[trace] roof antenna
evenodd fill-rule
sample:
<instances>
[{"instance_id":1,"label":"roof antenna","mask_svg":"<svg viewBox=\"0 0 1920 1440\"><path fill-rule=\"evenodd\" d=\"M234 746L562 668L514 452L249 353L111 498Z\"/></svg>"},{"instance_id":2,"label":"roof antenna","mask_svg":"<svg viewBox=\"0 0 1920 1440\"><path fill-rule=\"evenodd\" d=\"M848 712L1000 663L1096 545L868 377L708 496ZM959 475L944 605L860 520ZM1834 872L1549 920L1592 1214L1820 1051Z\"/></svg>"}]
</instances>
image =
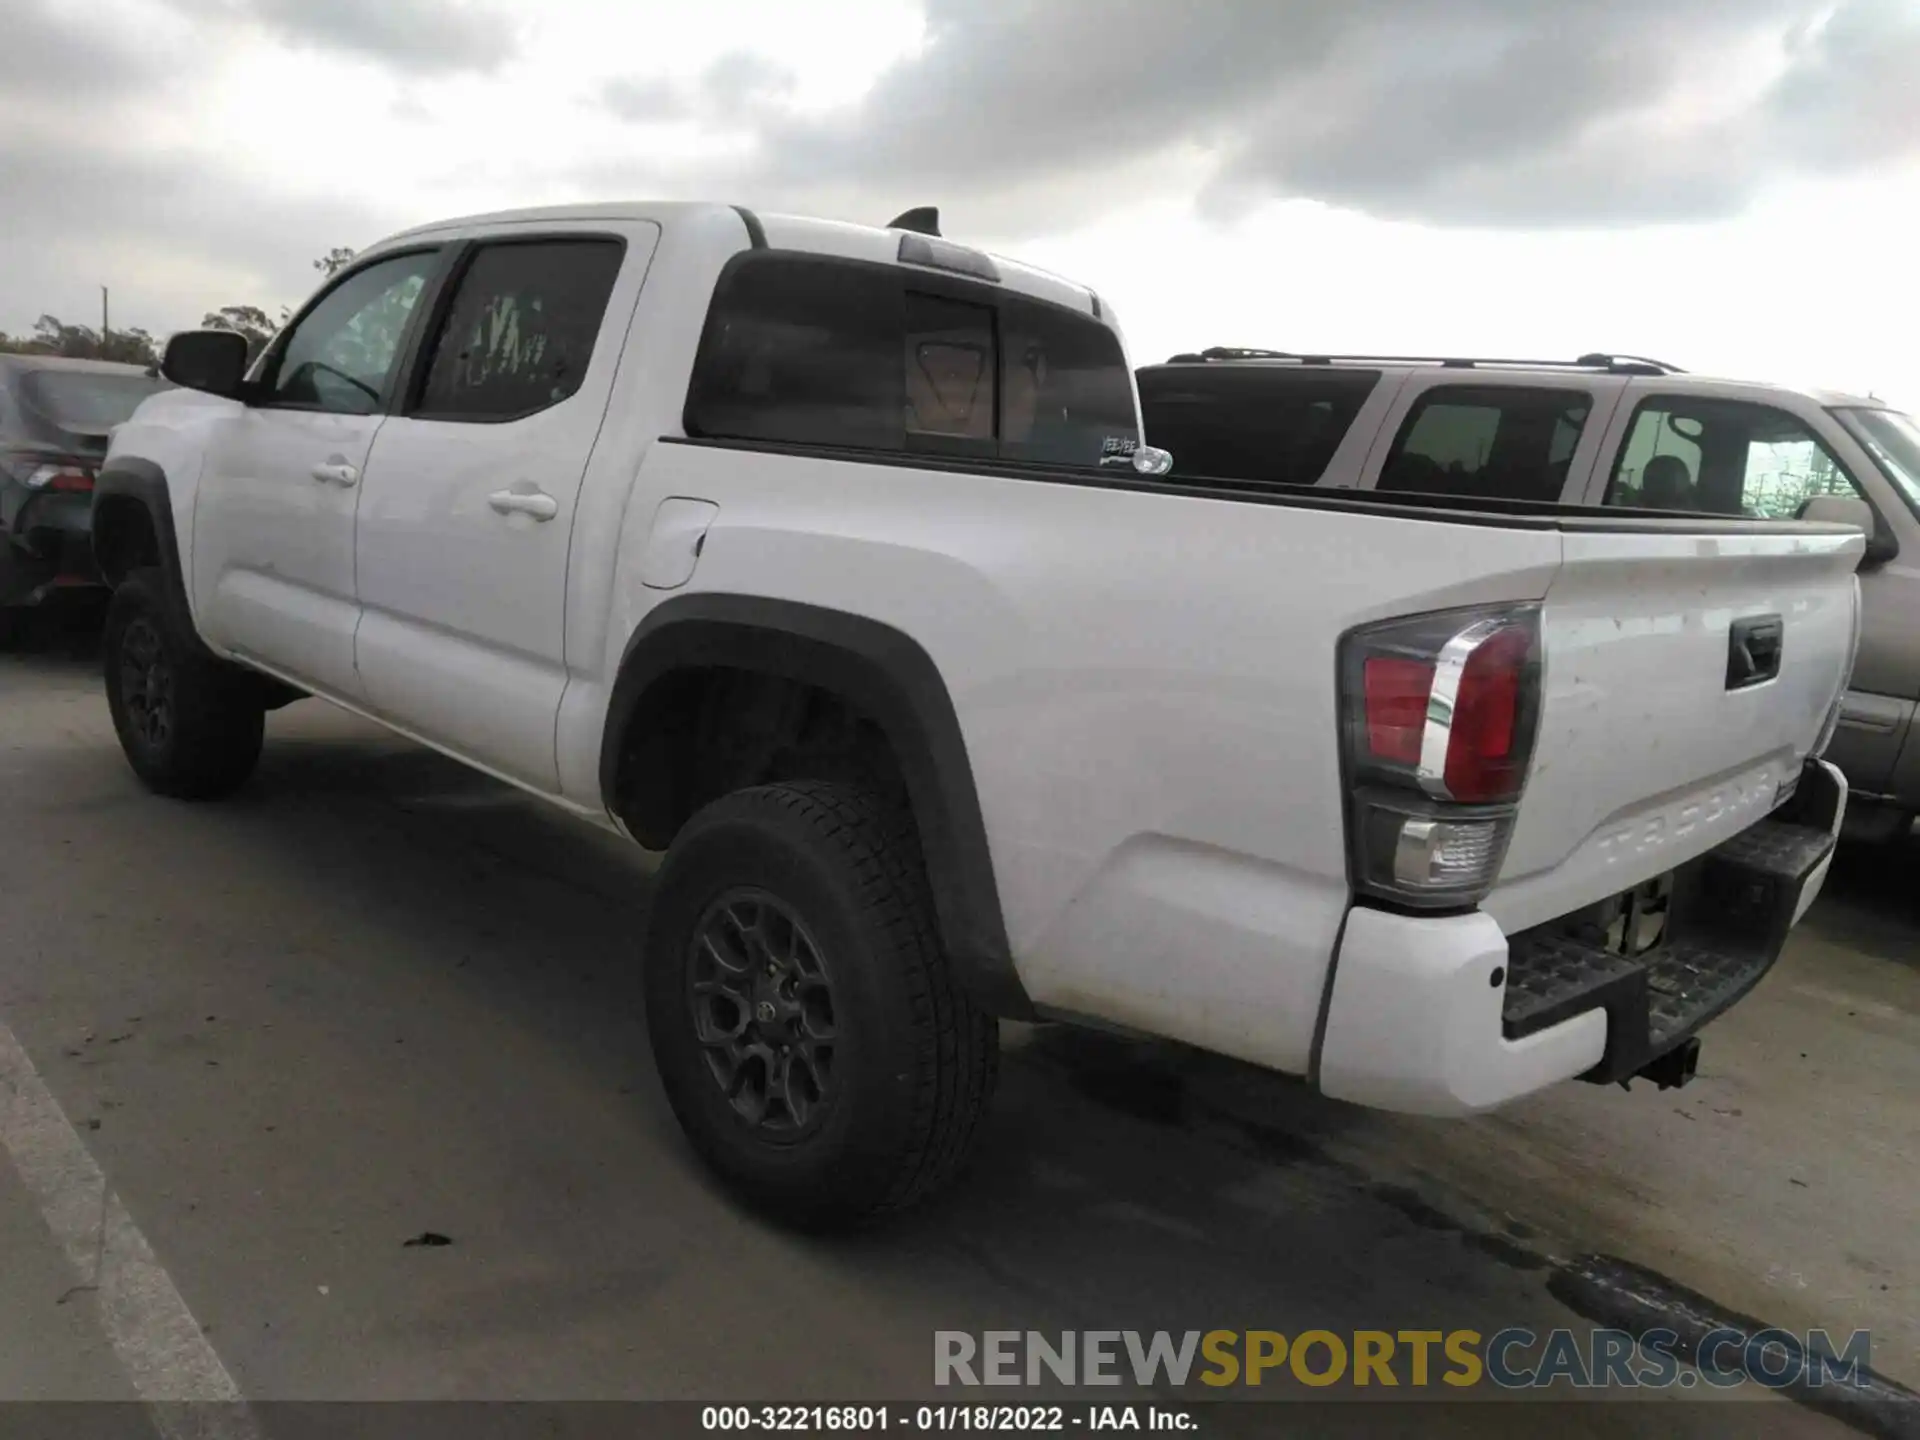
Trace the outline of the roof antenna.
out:
<instances>
[{"instance_id":1,"label":"roof antenna","mask_svg":"<svg viewBox=\"0 0 1920 1440\"><path fill-rule=\"evenodd\" d=\"M907 231L936 237L940 236L938 208L931 205L909 209L894 219L884 228Z\"/></svg>"}]
</instances>

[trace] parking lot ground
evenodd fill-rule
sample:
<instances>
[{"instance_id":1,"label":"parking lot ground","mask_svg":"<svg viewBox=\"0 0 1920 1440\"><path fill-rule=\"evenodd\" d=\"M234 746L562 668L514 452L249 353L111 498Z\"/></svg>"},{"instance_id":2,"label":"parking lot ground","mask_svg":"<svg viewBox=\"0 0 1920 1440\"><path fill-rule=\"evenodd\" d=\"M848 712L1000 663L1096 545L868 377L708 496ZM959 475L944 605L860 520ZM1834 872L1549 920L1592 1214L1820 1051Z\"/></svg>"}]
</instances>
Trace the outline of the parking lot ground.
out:
<instances>
[{"instance_id":1,"label":"parking lot ground","mask_svg":"<svg viewBox=\"0 0 1920 1440\"><path fill-rule=\"evenodd\" d=\"M40 1208L12 1169L0 1164L0 1284L0 1398L12 1401L132 1401L136 1395L98 1323L88 1296L59 1248L51 1242Z\"/></svg>"},{"instance_id":2,"label":"parking lot ground","mask_svg":"<svg viewBox=\"0 0 1920 1440\"><path fill-rule=\"evenodd\" d=\"M935 1330L1478 1329L1585 1325L1549 1291L1554 1259L1591 1249L1624 1255L1771 1321L1901 1334L1904 1352L1876 1344L1877 1367L1912 1380L1913 1200L1896 1185L1920 1115L1905 920L1867 883L1824 905L1782 969L1711 1034L1703 1080L1675 1096L1568 1089L1489 1121L1429 1126L1327 1104L1286 1082L1175 1050L1056 1030L1009 1027L1006 1074L986 1144L956 1192L881 1233L813 1240L773 1229L729 1204L692 1160L657 1089L639 1012L634 958L649 885L644 857L503 787L316 702L275 714L257 782L221 806L181 806L144 794L117 753L91 658L56 653L0 659L0 1013L242 1392L253 1401L372 1399L976 1400L931 1383ZM0 1163L0 1349L0 1398L122 1395L93 1292L81 1291L6 1163ZM1837 1422L1747 1388L1698 1405L1557 1404L1550 1424L1567 1435L1846 1434ZM1535 1406L1466 1403L1418 1413L1421 1434L1538 1433ZM1325 1414L1278 1404L1218 1412L1209 1434L1329 1433Z\"/></svg>"},{"instance_id":3,"label":"parking lot ground","mask_svg":"<svg viewBox=\"0 0 1920 1440\"><path fill-rule=\"evenodd\" d=\"M1825 892L1758 989L1706 1030L1696 1081L1677 1091L1565 1085L1469 1122L1438 1123L1332 1105L1244 1070L1192 1062L1208 1107L1307 1142L1363 1173L1400 1174L1409 1195L1474 1231L1525 1235L1529 1249L1557 1259L1595 1251L1632 1259L1732 1309L1796 1329L1871 1330L1876 1368L1911 1385L1920 1383L1920 932L1920 844L1884 850L1842 850Z\"/></svg>"}]
</instances>

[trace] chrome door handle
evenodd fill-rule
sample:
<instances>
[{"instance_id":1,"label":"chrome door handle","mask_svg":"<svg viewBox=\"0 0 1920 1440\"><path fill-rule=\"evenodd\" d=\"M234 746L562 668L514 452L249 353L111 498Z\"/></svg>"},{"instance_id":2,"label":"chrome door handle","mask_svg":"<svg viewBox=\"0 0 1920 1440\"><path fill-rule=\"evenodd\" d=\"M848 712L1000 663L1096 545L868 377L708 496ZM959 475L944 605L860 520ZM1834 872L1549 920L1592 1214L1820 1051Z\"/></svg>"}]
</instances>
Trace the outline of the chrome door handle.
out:
<instances>
[{"instance_id":1,"label":"chrome door handle","mask_svg":"<svg viewBox=\"0 0 1920 1440\"><path fill-rule=\"evenodd\" d=\"M488 503L494 511L503 515L523 514L542 522L552 520L558 513L558 502L551 496L539 491L522 492L509 489L495 492L488 497Z\"/></svg>"},{"instance_id":2,"label":"chrome door handle","mask_svg":"<svg viewBox=\"0 0 1920 1440\"><path fill-rule=\"evenodd\" d=\"M345 488L352 487L358 480L358 471L354 466L344 463L323 463L313 466L311 473L313 479L319 482L335 484Z\"/></svg>"}]
</instances>

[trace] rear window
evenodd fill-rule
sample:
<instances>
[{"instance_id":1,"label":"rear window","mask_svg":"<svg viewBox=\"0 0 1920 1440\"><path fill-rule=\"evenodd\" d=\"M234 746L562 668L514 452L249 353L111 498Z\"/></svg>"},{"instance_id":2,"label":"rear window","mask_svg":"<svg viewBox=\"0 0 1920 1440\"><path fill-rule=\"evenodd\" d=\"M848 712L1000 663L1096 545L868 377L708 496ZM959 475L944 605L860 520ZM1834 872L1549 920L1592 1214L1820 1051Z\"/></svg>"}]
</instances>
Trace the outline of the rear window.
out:
<instances>
[{"instance_id":1,"label":"rear window","mask_svg":"<svg viewBox=\"0 0 1920 1440\"><path fill-rule=\"evenodd\" d=\"M1592 408L1591 395L1563 388L1434 386L1419 397L1399 431L1376 488L1383 490L1555 503L1561 499L1573 454Z\"/></svg>"},{"instance_id":2,"label":"rear window","mask_svg":"<svg viewBox=\"0 0 1920 1440\"><path fill-rule=\"evenodd\" d=\"M716 289L690 385L685 420L689 435L859 449L931 451L1095 468L1109 455L1125 457L1139 440L1132 385L1122 349L1111 329L1086 316L967 281L924 283L910 270L820 257L758 252L733 263Z\"/></svg>"},{"instance_id":3,"label":"rear window","mask_svg":"<svg viewBox=\"0 0 1920 1440\"><path fill-rule=\"evenodd\" d=\"M57 430L86 435L100 435L128 419L142 401L168 387L167 382L135 372L122 373L48 369L28 371L19 377L19 400L27 417Z\"/></svg>"},{"instance_id":4,"label":"rear window","mask_svg":"<svg viewBox=\"0 0 1920 1440\"><path fill-rule=\"evenodd\" d=\"M1380 379L1379 371L1303 372L1265 366L1145 368L1139 377L1143 425L1149 444L1172 453L1174 477L1239 479L1277 484L1313 485L1322 477L1364 403Z\"/></svg>"}]
</instances>

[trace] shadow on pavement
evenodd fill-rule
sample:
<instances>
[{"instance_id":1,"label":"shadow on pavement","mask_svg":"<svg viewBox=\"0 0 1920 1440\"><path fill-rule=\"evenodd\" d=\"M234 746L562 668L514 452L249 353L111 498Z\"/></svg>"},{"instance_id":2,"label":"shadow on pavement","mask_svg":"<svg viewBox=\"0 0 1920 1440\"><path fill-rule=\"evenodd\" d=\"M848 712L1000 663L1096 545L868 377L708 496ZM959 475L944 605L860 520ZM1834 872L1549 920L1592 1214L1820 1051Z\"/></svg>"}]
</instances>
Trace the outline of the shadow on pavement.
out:
<instances>
[{"instance_id":1,"label":"shadow on pavement","mask_svg":"<svg viewBox=\"0 0 1920 1440\"><path fill-rule=\"evenodd\" d=\"M108 597L104 591L75 594L58 604L21 613L17 631L8 638L4 651L0 653L0 664L26 664L33 668L97 665L99 660L102 629Z\"/></svg>"},{"instance_id":2,"label":"shadow on pavement","mask_svg":"<svg viewBox=\"0 0 1920 1440\"><path fill-rule=\"evenodd\" d=\"M1838 850L1822 894L1807 918L1807 923L1828 939L1920 971L1920 845L1920 837L1911 836L1881 845L1845 844Z\"/></svg>"}]
</instances>

